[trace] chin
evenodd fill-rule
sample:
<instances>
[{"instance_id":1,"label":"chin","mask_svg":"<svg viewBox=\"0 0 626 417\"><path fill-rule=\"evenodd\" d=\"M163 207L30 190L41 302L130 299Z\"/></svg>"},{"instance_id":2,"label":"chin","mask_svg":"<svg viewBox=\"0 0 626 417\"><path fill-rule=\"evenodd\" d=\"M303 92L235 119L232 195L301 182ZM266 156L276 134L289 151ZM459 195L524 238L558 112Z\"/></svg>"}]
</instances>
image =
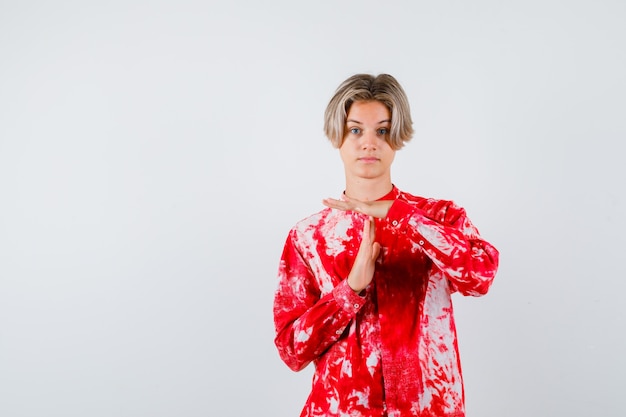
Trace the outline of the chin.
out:
<instances>
[{"instance_id":1,"label":"chin","mask_svg":"<svg viewBox=\"0 0 626 417\"><path fill-rule=\"evenodd\" d=\"M382 175L378 173L359 173L361 174L357 174L357 177L364 179L369 180L380 178L382 177Z\"/></svg>"}]
</instances>

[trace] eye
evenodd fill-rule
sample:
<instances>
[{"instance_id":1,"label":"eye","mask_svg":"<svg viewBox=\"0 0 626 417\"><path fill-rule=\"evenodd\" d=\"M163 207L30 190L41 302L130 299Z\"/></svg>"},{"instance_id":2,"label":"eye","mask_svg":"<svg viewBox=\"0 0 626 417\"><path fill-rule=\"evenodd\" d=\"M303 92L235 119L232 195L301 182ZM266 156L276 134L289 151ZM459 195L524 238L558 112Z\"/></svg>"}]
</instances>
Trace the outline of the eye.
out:
<instances>
[{"instance_id":1,"label":"eye","mask_svg":"<svg viewBox=\"0 0 626 417\"><path fill-rule=\"evenodd\" d=\"M361 133L361 129L356 127L351 127L353 128L349 128L349 133L353 134L357 135L355 134L359 134Z\"/></svg>"},{"instance_id":2,"label":"eye","mask_svg":"<svg viewBox=\"0 0 626 417\"><path fill-rule=\"evenodd\" d=\"M383 136L388 134L389 132L390 131L386 128L381 128L377 130L378 135Z\"/></svg>"}]
</instances>

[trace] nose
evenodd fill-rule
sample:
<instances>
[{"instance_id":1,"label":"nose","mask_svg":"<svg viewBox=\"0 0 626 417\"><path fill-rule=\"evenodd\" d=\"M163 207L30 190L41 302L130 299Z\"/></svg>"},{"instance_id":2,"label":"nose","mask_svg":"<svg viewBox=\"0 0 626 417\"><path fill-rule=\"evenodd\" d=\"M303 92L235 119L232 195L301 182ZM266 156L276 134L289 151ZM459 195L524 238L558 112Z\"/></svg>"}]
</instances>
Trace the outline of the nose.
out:
<instances>
[{"instance_id":1,"label":"nose","mask_svg":"<svg viewBox=\"0 0 626 417\"><path fill-rule=\"evenodd\" d=\"M374 151L377 147L377 143L378 139L376 132L376 131L369 130L363 133L361 146L362 144L362 149L374 149Z\"/></svg>"}]
</instances>

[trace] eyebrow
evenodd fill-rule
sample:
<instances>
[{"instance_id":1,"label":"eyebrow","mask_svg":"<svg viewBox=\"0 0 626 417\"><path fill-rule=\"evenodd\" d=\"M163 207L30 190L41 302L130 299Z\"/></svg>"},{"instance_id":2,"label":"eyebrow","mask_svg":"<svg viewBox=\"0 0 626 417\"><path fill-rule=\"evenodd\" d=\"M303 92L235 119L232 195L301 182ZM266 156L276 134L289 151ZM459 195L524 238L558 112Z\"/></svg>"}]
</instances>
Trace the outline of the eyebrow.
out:
<instances>
[{"instance_id":1,"label":"eyebrow","mask_svg":"<svg viewBox=\"0 0 626 417\"><path fill-rule=\"evenodd\" d=\"M357 120L353 119L348 119L347 118L346 123L352 122L353 123L359 124L363 124L363 123ZM391 121L390 119L386 119L379 122L377 123L380 124L387 123L391 123Z\"/></svg>"}]
</instances>

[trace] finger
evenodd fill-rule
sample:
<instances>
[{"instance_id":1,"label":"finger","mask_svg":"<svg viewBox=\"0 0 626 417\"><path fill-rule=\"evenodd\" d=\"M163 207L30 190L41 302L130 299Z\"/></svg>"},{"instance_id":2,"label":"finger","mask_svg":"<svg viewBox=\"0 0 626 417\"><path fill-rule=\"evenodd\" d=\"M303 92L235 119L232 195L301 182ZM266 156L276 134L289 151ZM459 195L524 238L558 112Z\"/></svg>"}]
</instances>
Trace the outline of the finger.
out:
<instances>
[{"instance_id":1,"label":"finger","mask_svg":"<svg viewBox=\"0 0 626 417\"><path fill-rule=\"evenodd\" d=\"M345 211L350 209L349 205L345 202L343 201L330 198L327 198L322 200L322 202L325 206L336 209L343 210Z\"/></svg>"},{"instance_id":2,"label":"finger","mask_svg":"<svg viewBox=\"0 0 626 417\"><path fill-rule=\"evenodd\" d=\"M369 244L371 241L371 226L372 228L371 222L371 218L369 217L364 220L363 229L363 235L362 233L363 238L363 242Z\"/></svg>"},{"instance_id":3,"label":"finger","mask_svg":"<svg viewBox=\"0 0 626 417\"><path fill-rule=\"evenodd\" d=\"M327 198L322 200L322 203L326 206L330 208L337 208L337 204L336 200L330 199L331 198Z\"/></svg>"},{"instance_id":4,"label":"finger","mask_svg":"<svg viewBox=\"0 0 626 417\"><path fill-rule=\"evenodd\" d=\"M369 216L368 220L370 224L369 231L370 237L370 241L372 241L372 243L375 239L375 221L373 216Z\"/></svg>"}]
</instances>

